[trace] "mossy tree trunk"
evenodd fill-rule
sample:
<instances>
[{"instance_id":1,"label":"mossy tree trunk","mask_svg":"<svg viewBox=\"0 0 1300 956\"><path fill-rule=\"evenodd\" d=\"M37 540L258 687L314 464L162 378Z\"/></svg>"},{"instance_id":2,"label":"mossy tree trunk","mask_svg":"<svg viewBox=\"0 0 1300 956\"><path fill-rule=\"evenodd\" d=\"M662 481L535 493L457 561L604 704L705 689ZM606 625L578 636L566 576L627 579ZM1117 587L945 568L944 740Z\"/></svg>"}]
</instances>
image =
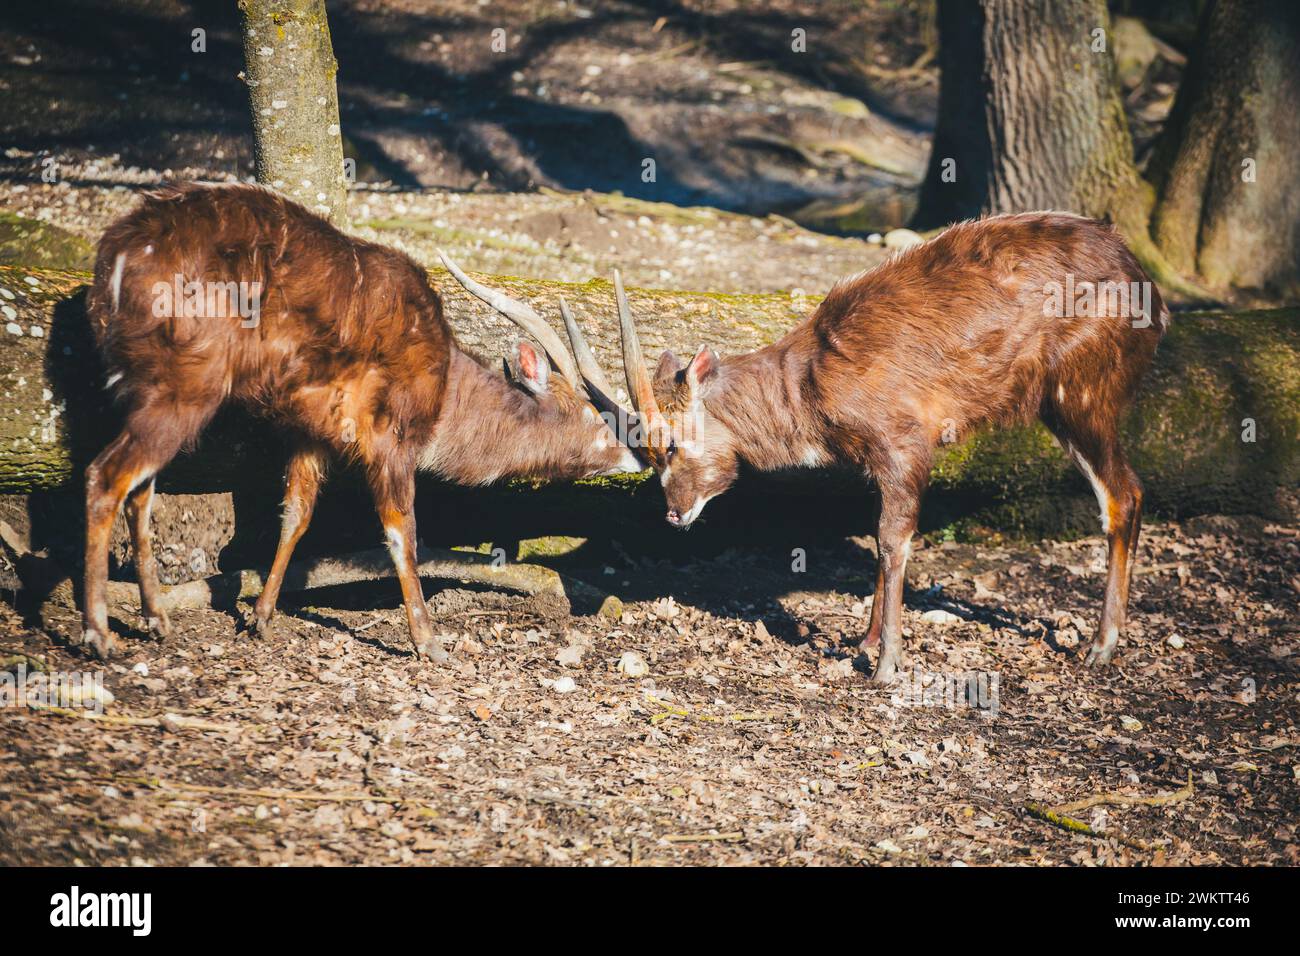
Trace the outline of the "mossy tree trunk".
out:
<instances>
[{"instance_id":1,"label":"mossy tree trunk","mask_svg":"<svg viewBox=\"0 0 1300 956\"><path fill-rule=\"evenodd\" d=\"M1295 296L1300 272L1300 5L1293 0L1218 0L1207 7L1175 105L1153 155L1148 174L1160 195L1152 216L1152 235L1165 257L1184 274L1201 276L1207 286L1217 289L1241 288Z\"/></svg>"},{"instance_id":2,"label":"mossy tree trunk","mask_svg":"<svg viewBox=\"0 0 1300 956\"><path fill-rule=\"evenodd\" d=\"M1171 266L1151 239L1148 229L1155 194L1134 165L1132 143L1120 95L1108 14L1105 0L941 0L939 10L941 89L934 143L914 225L927 229L980 215L1041 209L1061 209L1116 222L1135 254L1166 293L1197 301L1208 296Z\"/></svg>"},{"instance_id":3,"label":"mossy tree trunk","mask_svg":"<svg viewBox=\"0 0 1300 956\"><path fill-rule=\"evenodd\" d=\"M983 214L1055 207L1115 221L1152 277L1176 298L1202 300L1246 289L1291 298L1300 293L1300 80L1300 5L1293 0L1213 0L1205 7L1200 36L1174 108L1151 164L1151 183L1137 173L1117 79L1105 0L940 0L941 90L934 145L915 222L924 229Z\"/></svg>"},{"instance_id":4,"label":"mossy tree trunk","mask_svg":"<svg viewBox=\"0 0 1300 956\"><path fill-rule=\"evenodd\" d=\"M1132 160L1132 145L1118 90L1108 36L1109 18L1104 0L945 0L940 5L941 92L934 146L920 201L918 224L928 228L981 214L1055 208L1112 219L1124 227L1144 228L1150 199Z\"/></svg>"},{"instance_id":5,"label":"mossy tree trunk","mask_svg":"<svg viewBox=\"0 0 1300 956\"><path fill-rule=\"evenodd\" d=\"M1300 310L1280 310L1261 314L1176 316L1126 426L1125 447L1144 482L1153 514L1246 511L1282 513L1300 481ZM119 410L111 406L84 310L85 274L0 267L0 291L9 290L21 329L41 329L40 334L0 334L0 494L31 494L78 488L83 467L120 429ZM1089 522L1096 514L1087 485L1040 425L982 435L947 451L937 463L927 513L938 516L947 497L952 515L986 514L990 526L1010 529L1049 528L1062 511L1062 494L1086 497ZM649 352L703 342L731 355L774 341L818 301L814 296L798 302L785 295L720 295L628 289L634 314L642 316L643 343ZM246 491L276 508L285 440L265 423L234 410L218 416L193 452L179 456L160 476L160 490L174 492ZM560 295L569 302L599 360L614 379L621 353L610 283L601 279L578 285L520 278L484 277L486 281L553 318ZM559 533L589 535L599 523L584 512L597 489L619 499L643 483L647 514L659 516L657 481L593 479L574 488L554 487L528 520L529 537ZM509 348L516 330L439 271L433 272L458 339L495 365ZM859 482L805 470L781 480L788 493L827 498L840 494L863 495ZM473 488L455 501L484 502L490 492ZM495 494L518 495L519 485Z\"/></svg>"},{"instance_id":6,"label":"mossy tree trunk","mask_svg":"<svg viewBox=\"0 0 1300 956\"><path fill-rule=\"evenodd\" d=\"M336 83L337 63L333 54L324 0L240 0L245 66L254 131L254 147L257 181L281 192L338 224L346 220L347 181L345 177Z\"/></svg>"}]
</instances>

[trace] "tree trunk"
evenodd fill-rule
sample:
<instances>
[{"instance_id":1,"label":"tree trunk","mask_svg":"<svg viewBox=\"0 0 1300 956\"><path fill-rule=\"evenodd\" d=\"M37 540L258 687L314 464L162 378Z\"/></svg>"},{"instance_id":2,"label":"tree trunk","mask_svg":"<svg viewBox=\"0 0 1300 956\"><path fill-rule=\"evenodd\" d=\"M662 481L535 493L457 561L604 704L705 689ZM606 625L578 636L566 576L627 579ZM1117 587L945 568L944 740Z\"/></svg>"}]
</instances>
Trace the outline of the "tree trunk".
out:
<instances>
[{"instance_id":1,"label":"tree trunk","mask_svg":"<svg viewBox=\"0 0 1300 956\"><path fill-rule=\"evenodd\" d=\"M1243 289L1284 296L1297 294L1300 271L1300 5L1293 0L1220 0L1208 6L1176 102L1151 160L1149 175L1159 194L1152 220L1152 236L1167 259L1184 274L1201 276L1207 286L1216 290Z\"/></svg>"},{"instance_id":2,"label":"tree trunk","mask_svg":"<svg viewBox=\"0 0 1300 956\"><path fill-rule=\"evenodd\" d=\"M1254 511L1277 514L1279 497L1300 482L1300 310L1233 315L1177 316L1127 426L1125 444L1146 485L1148 503L1158 513ZM0 492L23 494L79 486L81 469L120 428L109 404L84 312L84 275L0 267L0 287L18 293L13 303L21 329L41 328L41 336L0 334ZM980 437L946 453L936 468L929 512L939 514L936 497L948 496L954 515L984 512L991 526L1019 530L1050 527L1061 510L1061 492L1086 492L1086 486L1040 425ZM634 312L644 316L642 335L646 351L706 343L725 353L745 352L775 340L799 319L787 295L724 295L632 289L628 292ZM174 492L254 491L275 509L284 441L264 424L234 411L218 416L193 453L179 456L160 476L160 489ZM566 297L604 368L618 381L620 348L609 282L574 284L489 276L487 280L554 319L559 295ZM433 272L458 339L487 359L499 361L517 335L512 327L439 271ZM584 486L553 488L530 536L570 533L594 487L620 496L639 483L592 480ZM862 494L845 483L807 470L781 485L792 494ZM642 483L649 502L658 493L657 482ZM465 494L480 502L489 492L475 489Z\"/></svg>"},{"instance_id":3,"label":"tree trunk","mask_svg":"<svg viewBox=\"0 0 1300 956\"><path fill-rule=\"evenodd\" d=\"M339 225L346 220L347 181L345 177L336 83L337 63L333 54L324 0L240 0L245 66L253 123L257 181L272 187Z\"/></svg>"},{"instance_id":4,"label":"tree trunk","mask_svg":"<svg viewBox=\"0 0 1300 956\"><path fill-rule=\"evenodd\" d=\"M940 7L941 91L934 145L920 200L919 224L926 228L982 214L1055 208L1098 217L1108 216L1126 230L1144 231L1149 200L1133 162L1131 142L1118 90L1108 33L1109 20L1104 0L943 0Z\"/></svg>"}]
</instances>

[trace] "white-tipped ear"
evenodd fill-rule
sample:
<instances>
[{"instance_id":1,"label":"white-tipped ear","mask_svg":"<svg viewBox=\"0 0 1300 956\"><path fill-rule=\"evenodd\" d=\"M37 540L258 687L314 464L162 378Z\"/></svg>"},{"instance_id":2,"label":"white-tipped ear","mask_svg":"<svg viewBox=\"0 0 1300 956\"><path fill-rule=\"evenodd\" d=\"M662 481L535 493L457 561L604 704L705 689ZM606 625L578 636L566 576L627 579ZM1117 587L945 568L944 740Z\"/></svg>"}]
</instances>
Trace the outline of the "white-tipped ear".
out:
<instances>
[{"instance_id":1,"label":"white-tipped ear","mask_svg":"<svg viewBox=\"0 0 1300 956\"><path fill-rule=\"evenodd\" d=\"M689 364L686 370L686 381L692 394L716 372L720 361L716 352L710 346L703 346Z\"/></svg>"},{"instance_id":2,"label":"white-tipped ear","mask_svg":"<svg viewBox=\"0 0 1300 956\"><path fill-rule=\"evenodd\" d=\"M546 392L550 374L550 364L530 343L520 339L515 346L513 360L510 364L512 375L517 382L536 395Z\"/></svg>"}]
</instances>

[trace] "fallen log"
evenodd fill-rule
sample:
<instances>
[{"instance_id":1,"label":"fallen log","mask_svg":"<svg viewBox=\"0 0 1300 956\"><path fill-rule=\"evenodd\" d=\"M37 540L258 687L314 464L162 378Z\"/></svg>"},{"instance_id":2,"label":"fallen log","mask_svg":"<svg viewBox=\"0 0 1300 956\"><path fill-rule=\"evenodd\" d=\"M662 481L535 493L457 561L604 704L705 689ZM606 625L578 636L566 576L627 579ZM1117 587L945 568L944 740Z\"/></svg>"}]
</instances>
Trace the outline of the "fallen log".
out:
<instances>
[{"instance_id":1,"label":"fallen log","mask_svg":"<svg viewBox=\"0 0 1300 956\"><path fill-rule=\"evenodd\" d=\"M609 608L618 606L607 595L584 582L564 577L553 569L529 563L498 563L489 557L470 552L434 550L420 547L417 573L421 578L468 584L478 584L524 594L559 617L575 612L610 614ZM294 560L287 569L282 590L289 594L396 577L392 559L385 548L376 548L344 555ZM255 569L221 573L162 588L160 603L163 610L194 609L236 610L240 602L253 602L263 589L265 576ZM44 619L55 620L61 611L75 610L75 590L68 578L51 585L41 614ZM106 601L111 608L133 614L139 611L139 591L135 582L109 581ZM35 581L28 585L40 589L41 585Z\"/></svg>"},{"instance_id":2,"label":"fallen log","mask_svg":"<svg viewBox=\"0 0 1300 956\"><path fill-rule=\"evenodd\" d=\"M1126 426L1126 444L1146 486L1149 508L1158 515L1247 512L1275 515L1288 507L1300 477L1300 309L1177 315ZM0 334L0 492L24 495L76 487L84 464L115 434L119 418L107 399L84 313L85 274L0 266L0 291L9 329ZM944 499L947 516L975 515L983 523L1014 532L1059 526L1063 497L1086 497L1088 488L1044 429L1036 425L977 437L943 452L934 472L934 498ZM775 340L818 302L815 296L705 294L632 289L628 292L650 354L670 345L682 351L706 343L725 353L745 351ZM266 426L234 411L220 415L196 450L177 459L160 477L160 490L174 492L228 491L273 485L282 445ZM484 279L554 318L560 293L569 301L601 364L619 381L619 348L610 283L601 279L578 285L490 275ZM431 276L446 298L448 315L461 342L489 359L503 355L515 337L514 329L437 270ZM861 482L801 471L780 487L792 494L860 493ZM644 482L593 480L551 495L548 517L571 495L625 499ZM530 534L574 533L539 520ZM518 482L509 491L533 488Z\"/></svg>"},{"instance_id":3,"label":"fallen log","mask_svg":"<svg viewBox=\"0 0 1300 956\"><path fill-rule=\"evenodd\" d=\"M109 398L83 306L89 276L83 273L0 266L0 305L14 313L0 339L0 493L26 494L63 487L76 479L87 462L115 435L121 421ZM656 315L655 333L645 335L649 344L705 342L730 351L752 348L771 340L796 320L808 300L776 295L722 295L631 290L631 300L644 316ZM211 492L235 489L248 480L248 465L279 454L280 443L268 427L232 409L215 420L193 453L180 456L161 476L160 485L172 492ZM559 294L565 295L603 365L612 372L619 353L612 284L601 279L578 285L486 275L484 280L518 298L531 301L560 328L557 309ZM459 342L467 349L499 364L519 335L517 328L464 291L444 270L431 273L443 296Z\"/></svg>"},{"instance_id":4,"label":"fallen log","mask_svg":"<svg viewBox=\"0 0 1300 956\"><path fill-rule=\"evenodd\" d=\"M568 615L574 597L598 608L605 596L583 582L567 580L552 569L529 563L495 563L488 557L472 553L419 548L418 576L467 584L480 584L525 594L554 605L556 612ZM386 548L377 548L351 554L292 561L286 571L283 590L292 593L396 577L392 559ZM163 610L234 607L237 601L253 601L262 591L265 577L257 570L244 570L219 574L164 588L160 599ZM138 587L132 582L109 581L108 604L138 608Z\"/></svg>"},{"instance_id":5,"label":"fallen log","mask_svg":"<svg viewBox=\"0 0 1300 956\"><path fill-rule=\"evenodd\" d=\"M483 555L456 551L432 551L421 547L419 577L456 581L462 584L485 584L549 601L565 614L569 614L569 592L577 590L581 597L602 596L580 581L565 581L558 573L538 564L495 564ZM385 549L376 548L349 554L291 562L285 576L284 592L291 593L394 578L393 558ZM162 589L162 611L186 608L233 606L236 601L254 601L263 588L263 576L258 570L231 571ZM134 584L109 580L109 605L139 605L139 593Z\"/></svg>"}]
</instances>

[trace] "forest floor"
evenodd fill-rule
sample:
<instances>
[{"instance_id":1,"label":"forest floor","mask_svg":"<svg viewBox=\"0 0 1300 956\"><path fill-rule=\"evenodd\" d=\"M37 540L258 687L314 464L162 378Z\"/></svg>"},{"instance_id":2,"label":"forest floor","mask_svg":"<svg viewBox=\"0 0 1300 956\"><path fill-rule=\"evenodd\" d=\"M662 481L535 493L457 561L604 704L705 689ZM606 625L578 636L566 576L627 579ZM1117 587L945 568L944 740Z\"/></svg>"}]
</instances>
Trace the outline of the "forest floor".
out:
<instances>
[{"instance_id":1,"label":"forest floor","mask_svg":"<svg viewBox=\"0 0 1300 956\"><path fill-rule=\"evenodd\" d=\"M443 247L470 270L582 282L620 267L630 285L734 292L800 289L823 293L836 278L874 265L884 254L880 245L801 228L792 222L851 225L861 236L905 223L927 158L927 130L937 93L937 69L908 67L922 54L914 13L891 3L807 2L645 4L628 0L592 5L510 0L498 3L346 0L330 8L346 151L357 163L350 212L355 233L401 248L431 267ZM172 0L133 0L77 17L82 0L55 0L51 8L7 9L0 18L0 89L12 107L0 121L0 210L50 223L93 243L111 220L132 208L140 191L165 181L246 179L253 169L236 11ZM205 28L207 48L200 56L174 39ZM488 47L495 29L508 31L508 52L494 55ZM790 49L796 29L810 37L806 54Z\"/></svg>"},{"instance_id":2,"label":"forest floor","mask_svg":"<svg viewBox=\"0 0 1300 956\"><path fill-rule=\"evenodd\" d=\"M436 251L442 249L468 271L582 282L621 270L629 287L699 290L728 293L800 290L808 294L824 294L836 280L880 263L886 248L863 239L815 233L779 216L751 217L703 207L685 208L590 192L475 193L356 190L351 196L352 234L402 250L426 267L441 267ZM86 253L81 263L22 261L22 265L89 269L91 246L107 225L139 204L138 191L98 184L78 186L0 181L0 209L44 222L86 240Z\"/></svg>"},{"instance_id":3,"label":"forest floor","mask_svg":"<svg viewBox=\"0 0 1300 956\"><path fill-rule=\"evenodd\" d=\"M878 264L885 248L864 238L908 222L926 165L938 93L938 72L921 5L879 0L603 0L598 4L526 0L341 0L329 4L345 150L357 167L349 210L355 234L401 248L429 267L442 247L469 270L581 282L619 267L631 286L724 292L827 291L834 280ZM107 224L133 207L140 191L166 181L247 179L254 173L237 13L233 6L183 0L123 0L107 9L88 0L52 0L0 10L0 90L9 108L0 115L0 211L42 221L93 244ZM1125 101L1139 150L1145 149L1171 105L1178 70L1158 59ZM505 30L508 49L496 54L489 47L495 30ZM186 37L204 30L201 53ZM0 220L0 262L5 253L5 224ZM69 262L21 262L67 268Z\"/></svg>"},{"instance_id":4,"label":"forest floor","mask_svg":"<svg viewBox=\"0 0 1300 956\"><path fill-rule=\"evenodd\" d=\"M53 672L98 671L113 699L101 721L13 706L0 708L0 863L185 864L529 863L534 864L1299 864L1300 772L1300 531L1256 519L1203 518L1149 528L1139 551L1130 628L1111 670L1085 671L1080 662L1101 604L1102 539L999 546L918 541L908 593L905 681L887 690L867 683L868 660L853 647L866 629L873 556L861 540L809 553L806 590L785 556L738 550L683 566L628 557L588 577L607 591L660 596L626 604L621 620L553 617L526 597L451 588L430 597L450 658L439 665L412 658L395 584L313 593L310 607L289 601L267 641L239 634L232 616L211 610L176 613L173 639L155 645L125 623L125 654L104 667L0 605L0 658L23 652ZM1101 835L1073 834L1033 816L1030 804L1057 805L1098 794L1179 798L1155 805L1099 806L1075 814ZM951 691L972 676L979 691L966 700Z\"/></svg>"},{"instance_id":5,"label":"forest floor","mask_svg":"<svg viewBox=\"0 0 1300 956\"><path fill-rule=\"evenodd\" d=\"M558 618L527 597L425 584L451 658L437 665L411 657L396 584L288 596L271 639L252 640L222 611L177 612L173 639L154 645L122 614L125 652L105 667L69 642L75 615L40 626L0 598L0 682L26 668L98 673L113 698L100 721L23 707L0 707L0 864L556 863L1299 864L1300 754L1300 531L1256 519L1209 517L1151 526L1141 547L1128 632L1113 669L1092 673L1080 664L1102 603L1101 539L982 545L918 539L908 595L905 682L887 690L867 683L870 662L853 648L867 627L875 557L858 538L808 550L806 572L772 547L671 562L628 552L564 571L627 600L622 618ZM432 265L441 246L470 270L583 281L621 267L630 285L669 289L825 292L836 279L876 264L885 251L859 234L904 223L924 167L938 81L910 5L880 2L497 3L347 0L330 6L345 134L359 165L351 228ZM103 5L53 0L0 12L0 210L44 223L90 248L106 225L164 179L247 177L251 158L233 7L155 0ZM1057 805L1099 794L1176 800L1079 812L1100 836L1067 832L1030 814L1029 804ZM1141 108L1158 125L1173 91L1163 77ZM510 56L492 61L481 50L498 23L511 34ZM979 690L973 707L941 692L970 676ZM190 55L193 26L207 28L208 53ZM792 52L795 29L806 29L810 53ZM659 161L654 182L641 179L645 157Z\"/></svg>"}]
</instances>

